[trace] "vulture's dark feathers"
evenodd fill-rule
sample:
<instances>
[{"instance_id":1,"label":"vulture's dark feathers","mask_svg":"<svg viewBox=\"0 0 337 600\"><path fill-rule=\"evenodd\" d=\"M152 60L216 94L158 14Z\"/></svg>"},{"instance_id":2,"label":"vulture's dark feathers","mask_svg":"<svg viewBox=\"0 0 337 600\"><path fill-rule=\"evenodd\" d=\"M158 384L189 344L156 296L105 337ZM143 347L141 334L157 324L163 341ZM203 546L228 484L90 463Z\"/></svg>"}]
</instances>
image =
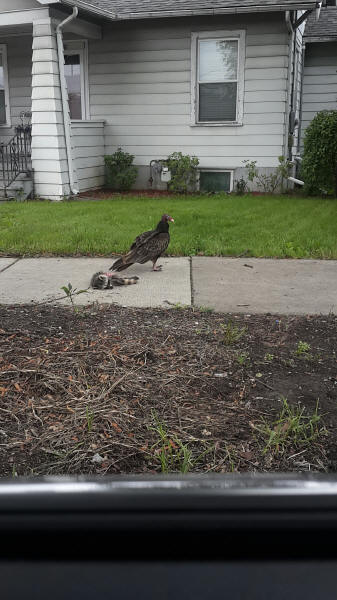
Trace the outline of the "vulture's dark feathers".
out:
<instances>
[{"instance_id":1,"label":"vulture's dark feathers","mask_svg":"<svg viewBox=\"0 0 337 600\"><path fill-rule=\"evenodd\" d=\"M110 269L116 271L121 271L136 263L144 264L149 261L152 261L154 265L159 257L164 253L168 246L170 241L169 228L169 222L174 222L174 219L165 213L154 230L147 231L139 235L132 244L128 252L117 260Z\"/></svg>"}]
</instances>

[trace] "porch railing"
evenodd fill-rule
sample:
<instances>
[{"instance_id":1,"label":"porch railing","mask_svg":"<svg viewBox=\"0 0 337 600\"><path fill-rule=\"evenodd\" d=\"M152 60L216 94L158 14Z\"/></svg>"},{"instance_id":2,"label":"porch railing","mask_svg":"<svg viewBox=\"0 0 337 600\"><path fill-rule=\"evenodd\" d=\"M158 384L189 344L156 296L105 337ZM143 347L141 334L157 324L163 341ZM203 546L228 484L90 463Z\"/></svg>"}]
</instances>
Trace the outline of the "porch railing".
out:
<instances>
[{"instance_id":1,"label":"porch railing","mask_svg":"<svg viewBox=\"0 0 337 600\"><path fill-rule=\"evenodd\" d=\"M2 175L4 195L7 196L7 189L15 180L19 175L24 173L31 174L31 124L21 125L15 127L15 134L11 140L5 144L0 144L0 171Z\"/></svg>"}]
</instances>

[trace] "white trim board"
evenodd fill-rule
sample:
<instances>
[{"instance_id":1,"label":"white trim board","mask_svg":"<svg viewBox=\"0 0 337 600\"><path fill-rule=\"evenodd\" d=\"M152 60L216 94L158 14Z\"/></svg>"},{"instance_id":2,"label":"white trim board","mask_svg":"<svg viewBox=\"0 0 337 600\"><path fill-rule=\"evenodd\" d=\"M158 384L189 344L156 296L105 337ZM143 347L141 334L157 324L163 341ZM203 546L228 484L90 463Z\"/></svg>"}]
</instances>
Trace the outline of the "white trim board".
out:
<instances>
[{"instance_id":1,"label":"white trim board","mask_svg":"<svg viewBox=\"0 0 337 600\"><path fill-rule=\"evenodd\" d=\"M49 8L42 8L17 10L0 13L0 28L2 27L14 25L31 24L35 21L49 17Z\"/></svg>"}]
</instances>

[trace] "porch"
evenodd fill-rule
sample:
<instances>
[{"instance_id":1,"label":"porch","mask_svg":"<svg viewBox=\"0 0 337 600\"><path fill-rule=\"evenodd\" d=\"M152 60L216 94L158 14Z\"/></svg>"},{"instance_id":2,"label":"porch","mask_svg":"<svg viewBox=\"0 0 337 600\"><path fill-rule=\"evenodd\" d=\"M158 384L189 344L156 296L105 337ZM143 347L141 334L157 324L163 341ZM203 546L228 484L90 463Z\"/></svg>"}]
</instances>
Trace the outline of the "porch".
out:
<instances>
[{"instance_id":1,"label":"porch","mask_svg":"<svg viewBox=\"0 0 337 600\"><path fill-rule=\"evenodd\" d=\"M42 8L30 11L0 13L0 196L15 196L19 194L25 197L32 193L39 197L58 199L78 191L83 191L99 187L104 184L104 120L90 120L85 49L88 43L82 36L86 29L87 38L100 36L100 27L78 21L64 32L64 44L57 41L56 27L66 15L50 14L49 9Z\"/></svg>"}]
</instances>

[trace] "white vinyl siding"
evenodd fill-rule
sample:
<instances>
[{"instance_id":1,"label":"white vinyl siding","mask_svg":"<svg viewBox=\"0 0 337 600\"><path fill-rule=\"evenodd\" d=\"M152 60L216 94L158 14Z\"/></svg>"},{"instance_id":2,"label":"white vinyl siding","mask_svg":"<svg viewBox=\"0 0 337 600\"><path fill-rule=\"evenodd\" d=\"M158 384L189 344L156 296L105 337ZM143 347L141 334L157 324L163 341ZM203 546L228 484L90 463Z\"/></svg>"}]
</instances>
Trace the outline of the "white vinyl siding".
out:
<instances>
[{"instance_id":1,"label":"white vinyl siding","mask_svg":"<svg viewBox=\"0 0 337 600\"><path fill-rule=\"evenodd\" d=\"M76 171L79 189L81 191L101 187L104 183L104 121L93 122L89 121L73 121L71 125L73 152Z\"/></svg>"},{"instance_id":2,"label":"white vinyl siding","mask_svg":"<svg viewBox=\"0 0 337 600\"><path fill-rule=\"evenodd\" d=\"M251 16L245 15L183 20L170 24L161 20L154 23L125 25L121 31L117 25L105 28L102 41L89 41L89 75L91 119L106 119L105 132L106 154L114 153L118 146L135 155L135 165L148 165L152 159L163 158L175 151L198 156L202 168L228 169L241 167L244 159L258 161L258 166L271 167L278 166L278 156L284 153L288 63L288 36L283 15ZM244 71L245 88L243 97L242 126L210 126L206 125L191 127L191 35L193 31L217 30L236 31L245 29L246 35Z\"/></svg>"},{"instance_id":3,"label":"white vinyl siding","mask_svg":"<svg viewBox=\"0 0 337 600\"><path fill-rule=\"evenodd\" d=\"M337 42L323 43L312 43L306 45L303 85L302 116L302 142L306 128L317 113L323 110L337 110Z\"/></svg>"}]
</instances>

